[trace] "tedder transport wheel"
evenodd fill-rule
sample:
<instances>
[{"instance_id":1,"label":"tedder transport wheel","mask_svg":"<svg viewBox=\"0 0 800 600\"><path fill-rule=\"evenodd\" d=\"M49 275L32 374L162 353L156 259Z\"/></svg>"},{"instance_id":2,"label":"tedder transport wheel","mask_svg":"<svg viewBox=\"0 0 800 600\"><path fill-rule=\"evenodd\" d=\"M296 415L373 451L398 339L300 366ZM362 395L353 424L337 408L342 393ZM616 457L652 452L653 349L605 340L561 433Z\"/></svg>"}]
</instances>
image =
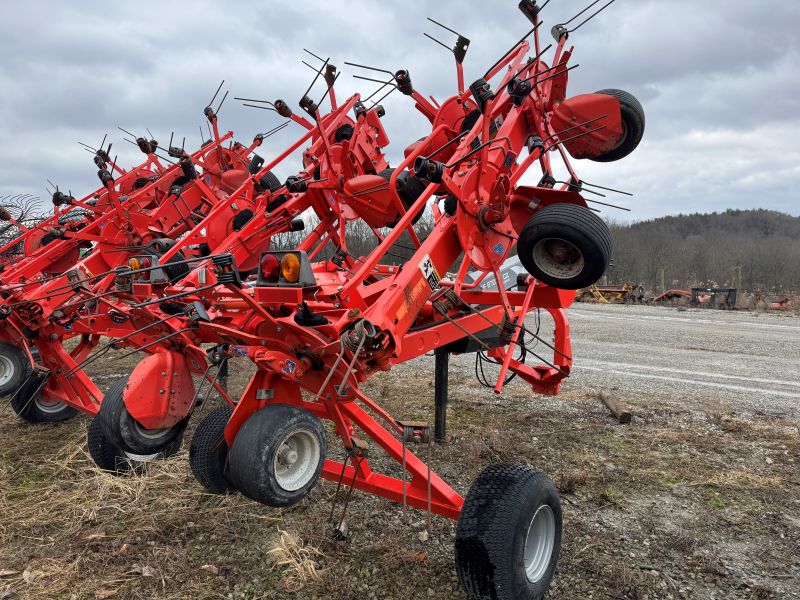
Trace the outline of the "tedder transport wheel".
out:
<instances>
[{"instance_id":1,"label":"tedder transport wheel","mask_svg":"<svg viewBox=\"0 0 800 600\"><path fill-rule=\"evenodd\" d=\"M218 407L205 416L196 429L193 435L189 452L189 461L192 472L199 483L209 492L215 494L225 494L235 491L229 482L225 474L228 456L228 448L223 433L232 414L232 408L226 404Z\"/></svg>"},{"instance_id":2,"label":"tedder transport wheel","mask_svg":"<svg viewBox=\"0 0 800 600\"><path fill-rule=\"evenodd\" d=\"M27 376L30 367L29 362L22 351L17 347L11 344L4 342L0 342L0 397L6 396L17 391L24 382Z\"/></svg>"},{"instance_id":3,"label":"tedder transport wheel","mask_svg":"<svg viewBox=\"0 0 800 600\"><path fill-rule=\"evenodd\" d=\"M256 412L247 419L238 432L229 453L229 480L243 494L249 498L273 507L285 507L293 505L305 497L317 482L326 456L326 437L321 421L314 415L302 409L287 405L269 405Z\"/></svg>"},{"instance_id":4,"label":"tedder transport wheel","mask_svg":"<svg viewBox=\"0 0 800 600\"><path fill-rule=\"evenodd\" d=\"M11 396L10 403L16 414L21 418L31 423L52 423L66 421L77 415L78 411L63 401L50 398L42 377L32 373L17 391Z\"/></svg>"},{"instance_id":5,"label":"tedder transport wheel","mask_svg":"<svg viewBox=\"0 0 800 600\"><path fill-rule=\"evenodd\" d=\"M182 438L180 437L173 441L171 445L162 452L148 455L140 455L124 451L109 441L104 434L99 419L94 417L89 424L87 435L87 445L89 454L99 469L118 475L142 472L147 464L153 460L160 458L167 458L177 453L180 448Z\"/></svg>"},{"instance_id":6,"label":"tedder transport wheel","mask_svg":"<svg viewBox=\"0 0 800 600\"><path fill-rule=\"evenodd\" d=\"M596 93L611 96L619 100L623 127L623 137L615 148L602 155L590 158L597 162L610 162L620 160L634 151L641 141L645 127L645 115L644 110L639 101L630 93L616 89L604 89Z\"/></svg>"},{"instance_id":7,"label":"tedder transport wheel","mask_svg":"<svg viewBox=\"0 0 800 600\"><path fill-rule=\"evenodd\" d=\"M571 204L553 204L536 211L522 229L518 242L518 255L525 269L537 279L550 286L561 289L575 290L593 285L602 277L609 263L613 239L610 229L602 219L585 207Z\"/></svg>"},{"instance_id":8,"label":"tedder transport wheel","mask_svg":"<svg viewBox=\"0 0 800 600\"><path fill-rule=\"evenodd\" d=\"M457 526L455 546L455 561L458 576L470 599L521 600L540 600L547 591L553 578L560 552L562 533L562 512L558 493L554 484L547 476L529 466L507 463L497 463L486 468L473 483L466 497Z\"/></svg>"},{"instance_id":9,"label":"tedder transport wheel","mask_svg":"<svg viewBox=\"0 0 800 600\"><path fill-rule=\"evenodd\" d=\"M98 413L98 417L105 436L111 443L124 451L140 455L156 454L166 450L177 439L181 437L187 424L187 418L170 428L153 430L145 428L132 417L125 406L123 394L129 376L124 376L114 383L105 394Z\"/></svg>"},{"instance_id":10,"label":"tedder transport wheel","mask_svg":"<svg viewBox=\"0 0 800 600\"><path fill-rule=\"evenodd\" d=\"M424 182L407 171L403 171L397 178L396 183L398 194L404 207L408 210L425 190L426 186ZM388 182L396 169L388 168L377 174ZM424 214L425 207L422 207L412 220L412 224L416 224Z\"/></svg>"}]
</instances>

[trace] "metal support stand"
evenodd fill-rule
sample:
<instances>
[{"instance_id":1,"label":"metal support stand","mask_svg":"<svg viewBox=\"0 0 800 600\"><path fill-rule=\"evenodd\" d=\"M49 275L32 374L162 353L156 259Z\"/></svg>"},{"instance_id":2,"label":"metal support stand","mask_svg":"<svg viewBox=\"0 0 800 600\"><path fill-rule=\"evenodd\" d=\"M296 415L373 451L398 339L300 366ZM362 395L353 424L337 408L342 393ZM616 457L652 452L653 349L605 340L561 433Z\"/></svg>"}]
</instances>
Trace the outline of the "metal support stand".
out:
<instances>
[{"instance_id":1,"label":"metal support stand","mask_svg":"<svg viewBox=\"0 0 800 600\"><path fill-rule=\"evenodd\" d=\"M435 353L435 429L434 438L436 443L445 443L449 441L447 434L446 421L446 413L448 401L448 382L449 352L443 348L436 348Z\"/></svg>"},{"instance_id":2,"label":"metal support stand","mask_svg":"<svg viewBox=\"0 0 800 600\"><path fill-rule=\"evenodd\" d=\"M222 361L219 369L218 378L219 383L221 388L227 392L228 390L228 381L229 367L228 360L227 358ZM220 394L220 399L223 400L222 396Z\"/></svg>"}]
</instances>

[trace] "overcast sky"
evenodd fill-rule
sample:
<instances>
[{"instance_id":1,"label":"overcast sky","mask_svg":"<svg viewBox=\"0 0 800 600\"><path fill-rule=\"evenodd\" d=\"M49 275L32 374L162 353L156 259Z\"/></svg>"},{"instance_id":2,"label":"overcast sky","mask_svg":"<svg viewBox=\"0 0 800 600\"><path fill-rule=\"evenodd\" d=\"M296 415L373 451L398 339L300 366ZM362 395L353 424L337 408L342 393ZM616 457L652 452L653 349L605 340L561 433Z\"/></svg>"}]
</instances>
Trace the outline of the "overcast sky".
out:
<instances>
[{"instance_id":1,"label":"overcast sky","mask_svg":"<svg viewBox=\"0 0 800 600\"><path fill-rule=\"evenodd\" d=\"M424 20L428 15L447 24L473 40L464 65L468 83L478 77L529 28L515 1L377 1L209 2L201 1L73 2L32 0L5 4L0 26L0 195L27 192L43 196L46 177L80 197L98 187L95 166L77 141L96 146L108 131L123 165L137 164L143 155L123 140L118 125L140 134L147 126L165 146L171 130L191 148L198 146L202 111L222 78L231 93L219 116L222 130L232 129L243 142L281 122L276 114L242 107L232 95L285 100L294 107L314 74L300 63L304 47L331 59L344 71L336 87L340 98L356 91L372 93L372 83L355 81L344 61L363 62L389 69L408 68L416 88L441 100L455 92L453 57L421 35L426 31L451 44L454 37ZM611 87L627 89L640 99L648 115L644 142L632 156L613 164L578 161L577 172L587 181L635 192L635 198L614 197L633 212L609 211L608 216L621 220L650 218L664 214L760 207L800 214L800 3L795 0L620 0L569 38L575 49L569 94L585 93ZM395 163L403 147L431 129L405 96L395 93L384 102L387 112L384 121L392 141L390 155ZM578 13L590 0L552 0L543 13L543 39L550 43L549 27ZM266 157L282 149L303 132L291 125L259 152ZM277 171L283 177L297 170L299 165L286 163Z\"/></svg>"}]
</instances>

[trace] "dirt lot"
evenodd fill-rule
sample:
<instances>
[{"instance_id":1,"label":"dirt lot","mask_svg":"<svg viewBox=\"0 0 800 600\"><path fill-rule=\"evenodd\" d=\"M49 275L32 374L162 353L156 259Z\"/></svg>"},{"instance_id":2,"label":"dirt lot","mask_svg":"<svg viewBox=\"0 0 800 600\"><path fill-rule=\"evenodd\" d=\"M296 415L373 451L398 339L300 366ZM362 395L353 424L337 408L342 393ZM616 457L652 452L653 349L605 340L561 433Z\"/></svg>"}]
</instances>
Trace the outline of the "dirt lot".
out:
<instances>
[{"instance_id":1,"label":"dirt lot","mask_svg":"<svg viewBox=\"0 0 800 600\"><path fill-rule=\"evenodd\" d=\"M582 304L571 311L576 373L558 398L536 397L516 381L497 397L474 381L474 357L459 357L452 362L450 427L456 441L434 450L433 468L463 493L479 470L492 461L528 461L550 474L561 488L565 514L565 548L550 599L800 599L800 317ZM324 481L304 502L288 511L275 511L236 496L218 497L204 495L189 473L186 450L171 460L151 464L147 476L119 478L95 472L85 451L86 420L37 428L19 422L7 406L0 407L0 598L310 598L359 599L462 598L452 564L453 523L436 517L429 540L420 541L426 515L412 510L410 524L402 523L397 505L356 492L350 508L351 543L335 545L324 535L334 486ZM369 391L402 419L430 419L433 393L432 359L422 358L371 381ZM633 424L616 425L596 396L610 390L634 406ZM134 364L110 358L92 370L105 387ZM242 387L246 373L239 373L234 385Z\"/></svg>"}]
</instances>

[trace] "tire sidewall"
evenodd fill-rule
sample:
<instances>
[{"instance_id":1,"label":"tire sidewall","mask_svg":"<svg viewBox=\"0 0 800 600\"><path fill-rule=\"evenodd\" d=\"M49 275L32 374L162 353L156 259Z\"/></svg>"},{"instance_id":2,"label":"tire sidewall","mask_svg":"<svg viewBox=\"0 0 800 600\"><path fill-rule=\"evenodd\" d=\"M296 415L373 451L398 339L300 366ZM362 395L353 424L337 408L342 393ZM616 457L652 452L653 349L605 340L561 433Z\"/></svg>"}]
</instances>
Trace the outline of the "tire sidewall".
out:
<instances>
[{"instance_id":1,"label":"tire sidewall","mask_svg":"<svg viewBox=\"0 0 800 600\"><path fill-rule=\"evenodd\" d=\"M583 210L588 212L588 208L565 204L552 204L534 214L521 232L518 241L518 256L524 268L538 280L554 288L571 290L585 288L597 282L603 275L607 267L610 256L610 248L604 248L602 239L588 234L589 230L601 227L607 229L607 225L600 219L593 223L588 218L579 229L559 221L563 216L555 213L557 208L572 207L566 210ZM571 278L558 278L545 272L534 260L534 251L537 243L549 238L562 239L576 246L583 256L584 266L581 272Z\"/></svg>"},{"instance_id":2,"label":"tire sidewall","mask_svg":"<svg viewBox=\"0 0 800 600\"><path fill-rule=\"evenodd\" d=\"M525 499L525 505L519 512L515 526L514 539L514 568L515 577L513 582L514 590L510 597L524 599L530 598L537 599L542 598L549 588L556 571L559 558L563 531L563 515L557 492L541 478L535 478L531 485L526 486L524 491ZM539 581L531 584L526 575L524 561L525 544L529 527L536 512L543 505L548 505L553 512L555 520L555 537L553 551L546 571Z\"/></svg>"},{"instance_id":3,"label":"tire sidewall","mask_svg":"<svg viewBox=\"0 0 800 600\"><path fill-rule=\"evenodd\" d=\"M228 477L232 484L245 496L266 505L276 507L287 507L295 504L304 498L317 483L325 460L327 448L325 431L319 419L307 411L288 405L270 405L259 410L247 419L237 434L228 455L229 467ZM288 435L301 429L309 430L316 436L320 446L320 456L313 475L305 485L298 490L288 491L278 485L274 470L275 458L280 444Z\"/></svg>"},{"instance_id":4,"label":"tire sidewall","mask_svg":"<svg viewBox=\"0 0 800 600\"><path fill-rule=\"evenodd\" d=\"M226 475L226 469L229 450L224 438L224 431L232 414L232 408L226 404L216 408L205 416L194 431L189 451L189 459L190 467L195 478L208 492L216 494L225 494L234 491L233 485L229 481Z\"/></svg>"},{"instance_id":5,"label":"tire sidewall","mask_svg":"<svg viewBox=\"0 0 800 600\"><path fill-rule=\"evenodd\" d=\"M13 375L6 384L0 385L0 398L14 393L19 390L26 380L30 371L30 366L23 353L17 346L4 342L0 342L0 353L3 353L8 358L14 369Z\"/></svg>"},{"instance_id":6,"label":"tire sidewall","mask_svg":"<svg viewBox=\"0 0 800 600\"><path fill-rule=\"evenodd\" d=\"M10 403L17 416L33 424L48 423L57 423L69 420L78 414L77 410L65 402L60 401L61 407L54 411L42 411L37 403L37 398L41 398L46 387L41 376L36 375L31 369L27 369L27 374L24 382L11 396Z\"/></svg>"},{"instance_id":7,"label":"tire sidewall","mask_svg":"<svg viewBox=\"0 0 800 600\"><path fill-rule=\"evenodd\" d=\"M495 600L541 600L549 588L557 567L562 537L563 519L558 491L549 477L529 466L512 463L494 463L482 471L475 480L465 498L456 529L455 552L456 572L470 599L475 600L491 598ZM555 528L552 551L545 570L539 580L533 583L528 580L524 560L526 538L534 515L543 504L549 506L553 515Z\"/></svg>"},{"instance_id":8,"label":"tire sidewall","mask_svg":"<svg viewBox=\"0 0 800 600\"><path fill-rule=\"evenodd\" d=\"M640 103L634 96L622 90L608 89L595 92L599 94L608 95L617 99L620 105L621 118L623 125L623 136L619 143L611 150L599 156L589 157L592 161L604 163L617 161L631 154L639 145L643 137L645 129L645 115Z\"/></svg>"},{"instance_id":9,"label":"tire sidewall","mask_svg":"<svg viewBox=\"0 0 800 600\"><path fill-rule=\"evenodd\" d=\"M167 434L157 440L148 439L138 434L135 422L125 406L124 397L124 390L128 382L128 376L124 376L118 380L109 388L104 397L98 414L100 419L104 435L111 443L122 451L142 455L149 455L164 452L168 452L171 446L182 434L188 422L188 418L173 426Z\"/></svg>"}]
</instances>

